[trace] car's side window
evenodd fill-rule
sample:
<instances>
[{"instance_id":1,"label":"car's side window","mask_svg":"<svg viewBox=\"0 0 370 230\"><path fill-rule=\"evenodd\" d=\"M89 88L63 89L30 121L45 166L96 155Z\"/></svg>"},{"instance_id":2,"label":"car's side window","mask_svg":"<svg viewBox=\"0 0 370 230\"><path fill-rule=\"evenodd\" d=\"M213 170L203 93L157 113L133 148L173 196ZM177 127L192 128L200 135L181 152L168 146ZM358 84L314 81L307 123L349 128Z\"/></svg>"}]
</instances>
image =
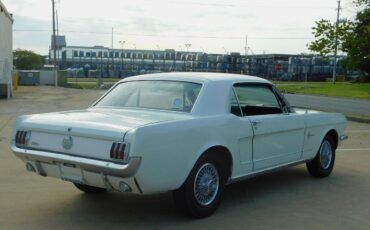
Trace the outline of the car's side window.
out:
<instances>
[{"instance_id":1,"label":"car's side window","mask_svg":"<svg viewBox=\"0 0 370 230\"><path fill-rule=\"evenodd\" d=\"M243 116L241 109L239 105L239 103L236 97L235 91L233 90L231 90L231 107L230 112L233 114L237 116Z\"/></svg>"},{"instance_id":2,"label":"car's side window","mask_svg":"<svg viewBox=\"0 0 370 230\"><path fill-rule=\"evenodd\" d=\"M275 94L272 90L270 86L265 84L245 84L239 83L234 85L234 90L236 94L237 100L240 106L242 112L244 116L264 115L269 114L279 114L283 112L281 108L280 104Z\"/></svg>"},{"instance_id":3,"label":"car's side window","mask_svg":"<svg viewBox=\"0 0 370 230\"><path fill-rule=\"evenodd\" d=\"M273 89L280 103L281 107L283 111L283 113L293 113L294 111L295 110L291 108L288 102L284 97L279 91L276 87L273 87Z\"/></svg>"}]
</instances>

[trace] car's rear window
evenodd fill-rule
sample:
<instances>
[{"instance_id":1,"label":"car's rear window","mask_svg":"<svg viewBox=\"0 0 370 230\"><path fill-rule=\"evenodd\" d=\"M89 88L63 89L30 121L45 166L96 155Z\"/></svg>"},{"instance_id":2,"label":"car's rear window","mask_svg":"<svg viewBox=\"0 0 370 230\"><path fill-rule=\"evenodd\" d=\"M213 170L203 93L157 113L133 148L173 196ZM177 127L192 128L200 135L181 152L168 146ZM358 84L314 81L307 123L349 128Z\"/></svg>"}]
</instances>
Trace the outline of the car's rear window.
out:
<instances>
[{"instance_id":1,"label":"car's rear window","mask_svg":"<svg viewBox=\"0 0 370 230\"><path fill-rule=\"evenodd\" d=\"M178 111L185 112L190 112L197 98L202 86L201 84L187 82L171 81L155 81L150 80L146 81L134 81L124 82L118 85L97 103L95 106L100 107L120 107L143 108Z\"/></svg>"}]
</instances>

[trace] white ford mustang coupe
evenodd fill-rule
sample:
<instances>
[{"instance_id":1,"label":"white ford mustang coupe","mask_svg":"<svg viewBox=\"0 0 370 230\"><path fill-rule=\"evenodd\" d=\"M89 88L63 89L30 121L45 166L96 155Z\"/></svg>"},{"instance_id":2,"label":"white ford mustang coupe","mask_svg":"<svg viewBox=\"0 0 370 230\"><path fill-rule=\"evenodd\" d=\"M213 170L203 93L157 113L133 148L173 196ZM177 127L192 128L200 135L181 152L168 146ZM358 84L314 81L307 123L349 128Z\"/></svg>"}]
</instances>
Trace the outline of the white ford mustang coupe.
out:
<instances>
[{"instance_id":1,"label":"white ford mustang coupe","mask_svg":"<svg viewBox=\"0 0 370 230\"><path fill-rule=\"evenodd\" d=\"M300 110L294 110L270 82L261 78L243 75L204 73L168 73L136 76L121 80L88 109L80 110L21 116L17 118L12 137L11 148L15 155L25 162L27 170L43 176L55 177L72 183L79 189L87 193L97 193L109 191L144 194L172 191L176 205L187 214L194 217L204 217L213 213L219 206L225 185L264 173L290 166L305 163L310 174L315 177L328 177L333 169L338 142L346 138L343 132L347 123L346 119L342 114Z\"/></svg>"}]
</instances>

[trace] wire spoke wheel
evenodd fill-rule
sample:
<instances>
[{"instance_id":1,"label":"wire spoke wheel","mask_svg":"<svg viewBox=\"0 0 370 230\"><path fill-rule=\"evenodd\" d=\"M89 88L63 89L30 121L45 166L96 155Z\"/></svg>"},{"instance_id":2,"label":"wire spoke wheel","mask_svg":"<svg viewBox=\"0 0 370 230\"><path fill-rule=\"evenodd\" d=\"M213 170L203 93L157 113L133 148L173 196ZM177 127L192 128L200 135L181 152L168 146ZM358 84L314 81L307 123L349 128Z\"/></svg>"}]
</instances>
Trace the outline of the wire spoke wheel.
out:
<instances>
[{"instance_id":1,"label":"wire spoke wheel","mask_svg":"<svg viewBox=\"0 0 370 230\"><path fill-rule=\"evenodd\" d=\"M322 178L330 175L334 167L335 159L335 152L336 148L335 139L336 138L331 135L327 135L322 142L318 151L314 159L306 163L307 168L312 177Z\"/></svg>"},{"instance_id":2,"label":"wire spoke wheel","mask_svg":"<svg viewBox=\"0 0 370 230\"><path fill-rule=\"evenodd\" d=\"M196 174L194 182L194 194L195 198L199 205L206 206L213 202L215 198L217 195L219 188L219 175L217 169L214 165L210 163L207 163L201 166Z\"/></svg>"},{"instance_id":3,"label":"wire spoke wheel","mask_svg":"<svg viewBox=\"0 0 370 230\"><path fill-rule=\"evenodd\" d=\"M182 186L178 190L173 191L173 195L176 206L183 212L190 217L199 218L207 217L216 211L221 202L225 184L229 176L229 166L226 161L220 154L208 152L200 157L193 167L186 180Z\"/></svg>"},{"instance_id":4,"label":"wire spoke wheel","mask_svg":"<svg viewBox=\"0 0 370 230\"><path fill-rule=\"evenodd\" d=\"M332 160L332 149L331 145L329 141L325 140L322 144L320 148L320 149L319 153L321 166L325 169L329 168L330 165Z\"/></svg>"}]
</instances>

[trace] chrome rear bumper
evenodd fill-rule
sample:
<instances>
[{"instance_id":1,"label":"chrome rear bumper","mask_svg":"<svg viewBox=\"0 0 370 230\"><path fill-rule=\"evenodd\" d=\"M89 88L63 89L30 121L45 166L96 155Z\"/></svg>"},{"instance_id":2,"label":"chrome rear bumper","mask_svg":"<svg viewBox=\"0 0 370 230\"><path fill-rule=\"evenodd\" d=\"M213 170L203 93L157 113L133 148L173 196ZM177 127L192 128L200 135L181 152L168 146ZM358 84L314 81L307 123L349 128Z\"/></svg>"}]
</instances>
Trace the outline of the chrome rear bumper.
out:
<instances>
[{"instance_id":1,"label":"chrome rear bumper","mask_svg":"<svg viewBox=\"0 0 370 230\"><path fill-rule=\"evenodd\" d=\"M11 149L16 156L25 161L32 161L36 162L36 169L40 171L37 172L42 176L43 172L42 168L38 168L39 163L55 164L72 164L81 169L88 171L102 174L107 175L121 177L128 177L133 176L136 172L139 166L141 161L141 157L132 157L127 164L120 164L112 162L101 160L92 159L81 157L68 155L60 153L56 153L43 151L33 150L18 148L14 143L11 145Z\"/></svg>"}]
</instances>

